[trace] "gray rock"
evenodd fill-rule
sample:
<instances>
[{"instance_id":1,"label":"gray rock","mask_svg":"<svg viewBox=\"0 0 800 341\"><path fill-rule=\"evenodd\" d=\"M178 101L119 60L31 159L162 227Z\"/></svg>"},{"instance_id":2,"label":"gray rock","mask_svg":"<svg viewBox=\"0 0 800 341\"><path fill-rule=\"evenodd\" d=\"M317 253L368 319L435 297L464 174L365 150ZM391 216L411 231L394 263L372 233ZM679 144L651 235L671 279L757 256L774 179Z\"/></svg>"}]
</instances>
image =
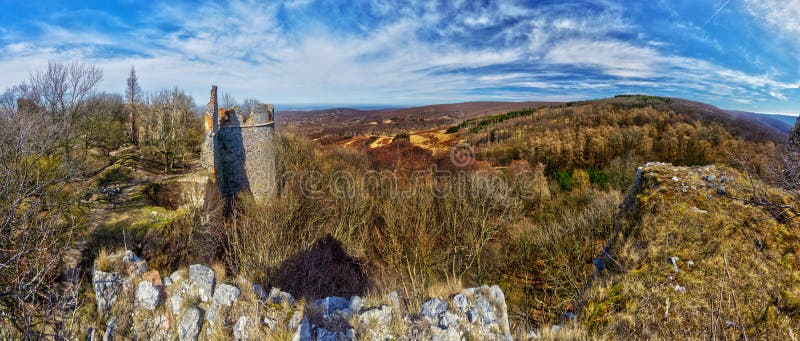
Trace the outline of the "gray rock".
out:
<instances>
[{"instance_id":1,"label":"gray rock","mask_svg":"<svg viewBox=\"0 0 800 341\"><path fill-rule=\"evenodd\" d=\"M312 335L312 330L311 325L307 318L304 317L301 322L298 326L293 336L292 341L309 341L313 340Z\"/></svg>"},{"instance_id":2,"label":"gray rock","mask_svg":"<svg viewBox=\"0 0 800 341\"><path fill-rule=\"evenodd\" d=\"M213 325L217 317L219 309L219 305L214 303L212 303L205 316L206 321L210 322L211 324L212 325L208 327L214 326Z\"/></svg>"},{"instance_id":3,"label":"gray rock","mask_svg":"<svg viewBox=\"0 0 800 341\"><path fill-rule=\"evenodd\" d=\"M497 285L492 285L489 289L489 296L495 306L496 311L499 319L498 321L500 325L500 330L504 335L506 339L511 340L511 330L510 325L508 319L508 309L505 297L503 292L501 288Z\"/></svg>"},{"instance_id":4,"label":"gray rock","mask_svg":"<svg viewBox=\"0 0 800 341\"><path fill-rule=\"evenodd\" d=\"M286 292L282 292L280 289L272 287L270 291L268 296L268 300L275 304L282 304L285 302L290 305L295 305L295 300L291 294Z\"/></svg>"},{"instance_id":5,"label":"gray rock","mask_svg":"<svg viewBox=\"0 0 800 341\"><path fill-rule=\"evenodd\" d=\"M110 341L114 339L113 334L114 336L114 331L116 324L116 318L112 317L108 322L107 325L106 330L103 337L103 341Z\"/></svg>"},{"instance_id":6,"label":"gray rock","mask_svg":"<svg viewBox=\"0 0 800 341\"><path fill-rule=\"evenodd\" d=\"M362 306L362 299L358 296L352 296L350 300L349 306L349 310L352 314L356 314L360 313Z\"/></svg>"},{"instance_id":7,"label":"gray rock","mask_svg":"<svg viewBox=\"0 0 800 341\"><path fill-rule=\"evenodd\" d=\"M437 323L441 315L448 310L448 302L435 298L425 302L422 306L421 315L428 319L432 323Z\"/></svg>"},{"instance_id":8,"label":"gray rock","mask_svg":"<svg viewBox=\"0 0 800 341\"><path fill-rule=\"evenodd\" d=\"M458 316L453 313L449 311L445 311L442 315L439 321L439 326L443 329L447 329L453 327L457 327L458 325Z\"/></svg>"},{"instance_id":9,"label":"gray rock","mask_svg":"<svg viewBox=\"0 0 800 341\"><path fill-rule=\"evenodd\" d=\"M246 333L247 317L245 316L240 316L240 317L237 322L234 326L233 331L235 341L236 340L241 340L246 339Z\"/></svg>"},{"instance_id":10,"label":"gray rock","mask_svg":"<svg viewBox=\"0 0 800 341\"><path fill-rule=\"evenodd\" d=\"M302 311L299 310L294 312L292 316L287 323L286 328L289 330L295 330L299 328L302 321L304 317Z\"/></svg>"},{"instance_id":11,"label":"gray rock","mask_svg":"<svg viewBox=\"0 0 800 341\"><path fill-rule=\"evenodd\" d=\"M441 329L436 327L432 327L431 332L431 341L461 341L461 333L455 328Z\"/></svg>"},{"instance_id":12,"label":"gray rock","mask_svg":"<svg viewBox=\"0 0 800 341\"><path fill-rule=\"evenodd\" d=\"M178 325L178 332L179 340L183 341L188 340L197 340L199 332L201 328L202 320L202 313L199 309L195 307L190 307L186 312Z\"/></svg>"},{"instance_id":13,"label":"gray rock","mask_svg":"<svg viewBox=\"0 0 800 341\"><path fill-rule=\"evenodd\" d=\"M116 300L119 290L121 287L122 281L119 274L115 272L110 273L99 271L93 271L93 286L95 294L98 313L103 318Z\"/></svg>"},{"instance_id":14,"label":"gray rock","mask_svg":"<svg viewBox=\"0 0 800 341\"><path fill-rule=\"evenodd\" d=\"M361 323L371 324L386 325L390 323L392 318L392 311L391 307L384 305L374 308L368 309L361 313L359 317Z\"/></svg>"},{"instance_id":15,"label":"gray rock","mask_svg":"<svg viewBox=\"0 0 800 341\"><path fill-rule=\"evenodd\" d=\"M238 288L234 286L226 284L220 284L216 289L213 296L213 300L215 304L219 304L224 305L230 307L234 301L235 301L239 298L240 292Z\"/></svg>"},{"instance_id":16,"label":"gray rock","mask_svg":"<svg viewBox=\"0 0 800 341\"><path fill-rule=\"evenodd\" d=\"M214 292L215 278L215 272L210 268L200 264L196 264L189 267L189 279L192 285L198 292L199 297L204 302L208 302L212 297Z\"/></svg>"},{"instance_id":17,"label":"gray rock","mask_svg":"<svg viewBox=\"0 0 800 341\"><path fill-rule=\"evenodd\" d=\"M122 259L123 263L126 267L132 266L131 276L139 276L147 272L147 268L146 261L138 257L131 251L127 250L124 255Z\"/></svg>"},{"instance_id":18,"label":"gray rock","mask_svg":"<svg viewBox=\"0 0 800 341\"><path fill-rule=\"evenodd\" d=\"M481 320L481 323L486 325L498 323L497 317L492 306L486 298L481 294L476 295L476 300L475 307L476 307Z\"/></svg>"},{"instance_id":19,"label":"gray rock","mask_svg":"<svg viewBox=\"0 0 800 341\"><path fill-rule=\"evenodd\" d=\"M456 309L452 312L446 310L440 314L438 322L432 330L438 329L433 338L441 338L452 337L456 335L447 330L456 330L460 333L467 333L476 339L507 340L512 340L508 322L507 307L504 294L499 286L485 286L465 289L453 297L452 303Z\"/></svg>"},{"instance_id":20,"label":"gray rock","mask_svg":"<svg viewBox=\"0 0 800 341\"><path fill-rule=\"evenodd\" d=\"M183 297L180 295L176 294L170 297L170 301L171 309L173 313L173 315L178 316L183 307Z\"/></svg>"},{"instance_id":21,"label":"gray rock","mask_svg":"<svg viewBox=\"0 0 800 341\"><path fill-rule=\"evenodd\" d=\"M467 318L468 322L474 324L479 321L479 314L476 308L474 307L470 307L466 312L465 314Z\"/></svg>"},{"instance_id":22,"label":"gray rock","mask_svg":"<svg viewBox=\"0 0 800 341\"><path fill-rule=\"evenodd\" d=\"M154 285L149 281L143 280L137 285L136 294L135 294L138 302L143 308L151 311L155 309L159 302L160 294L160 290Z\"/></svg>"},{"instance_id":23,"label":"gray rock","mask_svg":"<svg viewBox=\"0 0 800 341\"><path fill-rule=\"evenodd\" d=\"M397 292L396 291L392 291L392 292L386 295L386 299L390 302L392 310L399 313L401 311L400 308L399 296Z\"/></svg>"},{"instance_id":24,"label":"gray rock","mask_svg":"<svg viewBox=\"0 0 800 341\"><path fill-rule=\"evenodd\" d=\"M257 298L257 299L262 301L266 299L268 296L268 294L262 286L258 284L253 284L252 288L254 293Z\"/></svg>"},{"instance_id":25,"label":"gray rock","mask_svg":"<svg viewBox=\"0 0 800 341\"><path fill-rule=\"evenodd\" d=\"M169 277L172 283L176 283L179 282L184 279L184 270L177 270L173 272Z\"/></svg>"},{"instance_id":26,"label":"gray rock","mask_svg":"<svg viewBox=\"0 0 800 341\"><path fill-rule=\"evenodd\" d=\"M459 310L463 311L467 306L469 304L469 300L467 299L466 295L462 294L458 294L453 297L452 302L453 302L453 306Z\"/></svg>"},{"instance_id":27,"label":"gray rock","mask_svg":"<svg viewBox=\"0 0 800 341\"><path fill-rule=\"evenodd\" d=\"M676 256L671 256L673 257L668 258L668 262L673 266L673 269L676 273L680 271L679 270L677 263L678 262L680 258Z\"/></svg>"},{"instance_id":28,"label":"gray rock","mask_svg":"<svg viewBox=\"0 0 800 341\"><path fill-rule=\"evenodd\" d=\"M319 341L339 341L337 337L337 334L325 328L318 328L316 333L317 337L316 340Z\"/></svg>"},{"instance_id":29,"label":"gray rock","mask_svg":"<svg viewBox=\"0 0 800 341\"><path fill-rule=\"evenodd\" d=\"M377 308L368 309L362 312L359 317L359 325L360 329L364 334L364 339L371 340L385 340L396 339L391 330L392 318L392 308L385 305L383 305Z\"/></svg>"},{"instance_id":30,"label":"gray rock","mask_svg":"<svg viewBox=\"0 0 800 341\"><path fill-rule=\"evenodd\" d=\"M350 308L350 302L344 298L333 296L322 299L318 299L313 304L321 310L323 314L323 318L327 320L331 319L334 315L339 314L344 315L346 319L350 314L349 306Z\"/></svg>"}]
</instances>

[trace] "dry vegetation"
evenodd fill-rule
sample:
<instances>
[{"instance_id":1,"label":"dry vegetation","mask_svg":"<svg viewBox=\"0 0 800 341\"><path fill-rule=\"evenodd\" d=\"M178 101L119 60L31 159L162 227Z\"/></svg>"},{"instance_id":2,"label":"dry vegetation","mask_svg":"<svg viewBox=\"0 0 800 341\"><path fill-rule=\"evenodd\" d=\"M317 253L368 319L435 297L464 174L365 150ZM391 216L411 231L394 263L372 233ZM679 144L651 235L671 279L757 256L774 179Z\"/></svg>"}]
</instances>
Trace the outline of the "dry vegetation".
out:
<instances>
[{"instance_id":1,"label":"dry vegetation","mask_svg":"<svg viewBox=\"0 0 800 341\"><path fill-rule=\"evenodd\" d=\"M725 167L674 168L662 165L644 167L642 190L624 213L616 243L610 251L615 260L587 294L588 301L583 319L584 326L594 333L611 337L639 337L677 339L696 338L757 339L789 339L800 326L798 322L800 273L795 256L800 249L795 198L786 192L768 187L764 193L754 193L750 181L735 170ZM786 207L779 217L764 201Z\"/></svg>"},{"instance_id":2,"label":"dry vegetation","mask_svg":"<svg viewBox=\"0 0 800 341\"><path fill-rule=\"evenodd\" d=\"M304 128L304 124L292 125L298 135L284 134L277 138L280 196L260 203L243 193L227 217L213 184L205 190L206 206L190 208L174 200L176 178L189 177L200 143L200 122L190 98L177 88L143 96L133 75L126 96L92 95L91 88L99 75L91 68L72 66L86 83L82 94L64 93L66 107L47 108L46 92L35 92L23 86L9 90L0 99L0 140L5 147L0 152L0 298L0 338L73 337L65 316L77 311L86 322L97 316L90 304L75 310L77 286L62 287L66 279L58 275L69 267L61 258L85 236L84 262L103 270L109 267L104 251L126 246L148 259L150 267L166 273L197 261L217 264L217 274L282 288L305 300L331 295L375 295L397 289L404 306L415 311L424 299L485 283L498 283L507 295L512 323L518 335L561 322L564 312L585 312L580 319L562 328L569 333L544 337L624 336L677 338L702 336L684 333L677 324L718 335L782 338L787 327L798 328L797 228L781 209L797 200L797 158L783 158L779 139L748 123L731 120L712 108L674 99L645 96L626 96L596 102L515 104L479 103L472 109L432 106L419 111L374 112L352 125ZM625 221L617 220L618 205L633 183L636 167L651 159L686 165L731 162L733 155L739 167L795 192L783 192L735 177L726 197L714 198L677 192L666 174L656 174ZM596 279L594 261L612 236L622 234L613 251L617 264ZM476 153L454 166L448 148L465 141ZM696 262L696 269L669 276L671 255ZM675 296L673 281L680 281L693 295ZM88 300L93 292L84 280L81 297ZM49 73L63 72L66 66L50 65ZM765 246L765 251L752 251L755 239ZM663 307L669 297L671 307L668 315ZM31 78L34 86L47 73ZM84 224L88 213L95 221Z\"/></svg>"}]
</instances>

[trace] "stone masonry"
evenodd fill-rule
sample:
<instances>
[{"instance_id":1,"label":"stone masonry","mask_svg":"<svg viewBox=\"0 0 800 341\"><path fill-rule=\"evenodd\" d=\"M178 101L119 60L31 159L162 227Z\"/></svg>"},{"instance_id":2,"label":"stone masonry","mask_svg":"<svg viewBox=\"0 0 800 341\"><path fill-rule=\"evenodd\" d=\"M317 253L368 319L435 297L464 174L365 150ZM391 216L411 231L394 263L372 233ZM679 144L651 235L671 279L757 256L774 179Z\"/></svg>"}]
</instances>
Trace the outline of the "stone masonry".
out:
<instances>
[{"instance_id":1,"label":"stone masonry","mask_svg":"<svg viewBox=\"0 0 800 341\"><path fill-rule=\"evenodd\" d=\"M202 150L201 161L204 168L213 173L222 195L229 201L235 199L237 194L244 191L252 193L256 200L261 201L277 194L277 187L274 120L274 107L270 104L258 104L248 113L241 112L238 107L230 108L219 108L217 98L217 87L212 85L209 103L204 116L206 135Z\"/></svg>"}]
</instances>

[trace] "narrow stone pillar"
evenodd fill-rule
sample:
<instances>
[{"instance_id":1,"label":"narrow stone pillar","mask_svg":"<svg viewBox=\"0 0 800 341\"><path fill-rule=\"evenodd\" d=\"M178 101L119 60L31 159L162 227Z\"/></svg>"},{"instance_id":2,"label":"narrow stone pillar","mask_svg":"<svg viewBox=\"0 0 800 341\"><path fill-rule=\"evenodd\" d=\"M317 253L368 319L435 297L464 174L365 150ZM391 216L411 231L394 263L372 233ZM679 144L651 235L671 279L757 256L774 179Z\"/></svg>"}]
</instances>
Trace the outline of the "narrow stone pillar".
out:
<instances>
[{"instance_id":1,"label":"narrow stone pillar","mask_svg":"<svg viewBox=\"0 0 800 341\"><path fill-rule=\"evenodd\" d=\"M212 127L213 131L217 131L218 127L218 110L217 89L217 85L212 85L208 107L208 109L212 109L211 111L213 116L212 117Z\"/></svg>"}]
</instances>

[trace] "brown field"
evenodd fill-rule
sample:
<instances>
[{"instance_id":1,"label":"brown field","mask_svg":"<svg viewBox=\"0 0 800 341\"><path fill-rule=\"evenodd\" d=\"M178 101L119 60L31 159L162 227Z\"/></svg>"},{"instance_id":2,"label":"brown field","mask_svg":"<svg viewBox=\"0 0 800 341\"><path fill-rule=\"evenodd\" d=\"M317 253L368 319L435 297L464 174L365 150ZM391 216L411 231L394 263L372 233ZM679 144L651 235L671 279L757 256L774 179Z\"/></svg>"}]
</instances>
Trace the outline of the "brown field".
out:
<instances>
[{"instance_id":1,"label":"brown field","mask_svg":"<svg viewBox=\"0 0 800 341\"><path fill-rule=\"evenodd\" d=\"M538 108L561 104L553 102L464 102L466 103L443 104L406 108L374 110L362 110L347 108L339 108L320 110L296 111L277 111L276 116L277 128L307 136L323 144L333 144L353 146L365 136L392 137L399 133L418 132L426 132L442 129L469 119L528 108ZM430 134L419 133L421 136Z\"/></svg>"}]
</instances>

